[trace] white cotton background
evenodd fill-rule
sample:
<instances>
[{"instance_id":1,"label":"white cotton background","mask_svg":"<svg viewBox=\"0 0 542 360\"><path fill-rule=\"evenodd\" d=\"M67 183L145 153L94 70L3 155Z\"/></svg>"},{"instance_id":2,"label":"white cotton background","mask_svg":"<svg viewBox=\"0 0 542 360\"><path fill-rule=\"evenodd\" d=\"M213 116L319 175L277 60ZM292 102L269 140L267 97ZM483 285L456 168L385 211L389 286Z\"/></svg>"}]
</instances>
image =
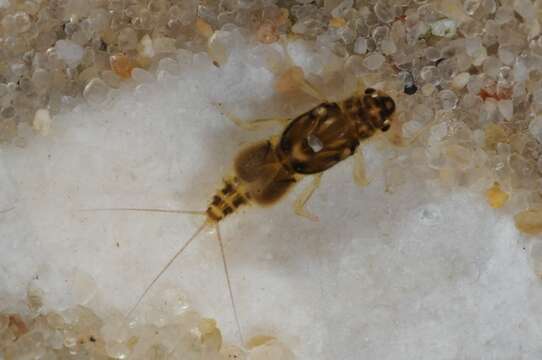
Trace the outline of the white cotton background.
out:
<instances>
[{"instance_id":1,"label":"white cotton background","mask_svg":"<svg viewBox=\"0 0 542 360\"><path fill-rule=\"evenodd\" d=\"M221 224L235 298L245 339L258 334L277 336L301 359L540 359L542 355L542 288L529 263L529 249L533 242L518 235L510 215L488 208L482 195L459 189L438 197L428 190L423 178L413 178L390 193L384 190L383 159L389 145L379 141L363 146L371 182L366 188L357 187L352 178L352 161L346 160L325 173L321 185L308 204L308 209L320 217L319 223L293 215L293 202L310 180L304 181L273 208L246 208ZM26 133L23 143L2 146L0 157L0 210L10 210L0 213L0 291L14 299L23 299L30 281L45 291L47 308L62 309L80 300L74 289L74 277L89 274L97 285L100 302L126 312L158 271L204 220L197 216L172 214L80 211L89 208L135 207L204 210L232 166L232 159L243 145L281 132L278 125L252 132L236 127L212 105L218 102L243 118L292 114L310 107L309 100L284 102L273 96L272 73L240 56L219 69L202 55L194 64L185 64L177 77L163 72L156 81L140 85L136 91L122 90L108 105L96 110L83 104L72 112L55 116L48 137ZM215 318L227 341L238 342L218 246L213 232L202 234L171 267L148 296L149 302L167 287L181 288L202 315ZM296 61L303 62L303 54L295 54Z\"/></svg>"}]
</instances>

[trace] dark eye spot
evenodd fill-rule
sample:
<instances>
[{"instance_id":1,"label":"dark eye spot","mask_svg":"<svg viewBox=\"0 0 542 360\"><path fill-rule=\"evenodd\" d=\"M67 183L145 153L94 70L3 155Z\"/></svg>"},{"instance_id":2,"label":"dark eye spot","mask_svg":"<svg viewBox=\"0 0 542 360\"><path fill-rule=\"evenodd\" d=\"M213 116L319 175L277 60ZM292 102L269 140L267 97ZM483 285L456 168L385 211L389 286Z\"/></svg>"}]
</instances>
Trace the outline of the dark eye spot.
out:
<instances>
[{"instance_id":1,"label":"dark eye spot","mask_svg":"<svg viewBox=\"0 0 542 360\"><path fill-rule=\"evenodd\" d=\"M382 119L386 119L390 117L393 113L395 110L395 104L393 100L390 97L386 96L382 96L378 98L377 103L380 111L380 115Z\"/></svg>"},{"instance_id":2,"label":"dark eye spot","mask_svg":"<svg viewBox=\"0 0 542 360\"><path fill-rule=\"evenodd\" d=\"M385 132L389 130L391 126L389 122L386 121L381 128L381 131Z\"/></svg>"},{"instance_id":3,"label":"dark eye spot","mask_svg":"<svg viewBox=\"0 0 542 360\"><path fill-rule=\"evenodd\" d=\"M370 95L376 92L376 90L372 88L367 88L365 91L366 96L367 95Z\"/></svg>"},{"instance_id":4,"label":"dark eye spot","mask_svg":"<svg viewBox=\"0 0 542 360\"><path fill-rule=\"evenodd\" d=\"M386 98L384 101L384 105L387 110L391 113L393 113L395 110L395 105L394 101L390 98Z\"/></svg>"}]
</instances>

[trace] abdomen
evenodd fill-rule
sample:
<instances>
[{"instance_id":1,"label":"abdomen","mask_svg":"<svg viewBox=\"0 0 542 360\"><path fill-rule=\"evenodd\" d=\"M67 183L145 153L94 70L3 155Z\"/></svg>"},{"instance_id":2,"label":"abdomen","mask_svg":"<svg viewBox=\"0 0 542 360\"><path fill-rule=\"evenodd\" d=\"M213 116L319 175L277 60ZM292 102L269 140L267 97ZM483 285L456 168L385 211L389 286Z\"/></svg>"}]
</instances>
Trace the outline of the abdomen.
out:
<instances>
[{"instance_id":1,"label":"abdomen","mask_svg":"<svg viewBox=\"0 0 542 360\"><path fill-rule=\"evenodd\" d=\"M242 206L252 203L262 206L268 206L274 204L284 196L299 179L295 174L282 163L276 153L276 141L263 141L248 146L241 150L234 162L234 175L225 179L223 188L214 196L207 210L207 214L210 220L217 222L235 212Z\"/></svg>"}]
</instances>

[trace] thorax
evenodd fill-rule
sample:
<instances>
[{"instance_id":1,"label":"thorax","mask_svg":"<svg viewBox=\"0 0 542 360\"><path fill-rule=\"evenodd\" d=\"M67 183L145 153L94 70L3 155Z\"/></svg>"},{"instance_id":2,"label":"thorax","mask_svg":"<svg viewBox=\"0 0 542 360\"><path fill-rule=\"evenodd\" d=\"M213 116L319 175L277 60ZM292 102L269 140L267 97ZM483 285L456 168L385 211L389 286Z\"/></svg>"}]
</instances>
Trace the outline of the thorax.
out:
<instances>
[{"instance_id":1,"label":"thorax","mask_svg":"<svg viewBox=\"0 0 542 360\"><path fill-rule=\"evenodd\" d=\"M278 155L298 173L309 174L321 172L329 168L345 158L353 154L359 143L357 135L357 129L351 118L338 103L323 103L294 119L283 132L278 145Z\"/></svg>"}]
</instances>

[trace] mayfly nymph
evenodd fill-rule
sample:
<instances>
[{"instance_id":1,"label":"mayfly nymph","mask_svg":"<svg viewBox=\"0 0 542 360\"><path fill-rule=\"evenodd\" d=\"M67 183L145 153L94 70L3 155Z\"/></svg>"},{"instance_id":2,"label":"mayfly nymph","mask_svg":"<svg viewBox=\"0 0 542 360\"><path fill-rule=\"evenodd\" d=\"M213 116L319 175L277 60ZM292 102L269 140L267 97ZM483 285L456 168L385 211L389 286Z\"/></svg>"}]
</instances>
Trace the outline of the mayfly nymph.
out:
<instances>
[{"instance_id":1,"label":"mayfly nymph","mask_svg":"<svg viewBox=\"0 0 542 360\"><path fill-rule=\"evenodd\" d=\"M206 212L209 222L218 222L234 212L242 205L253 203L262 206L272 205L285 195L288 190L306 175L314 175L318 177L325 171L348 157L354 155L361 141L370 137L377 131L387 131L391 125L391 117L395 110L395 104L391 97L369 87L362 96L353 96L339 103L323 103L297 117L289 123L280 136L249 145L239 152L234 162L234 174L224 179L224 187L214 197ZM298 202L296 212L304 215L302 206Z\"/></svg>"},{"instance_id":2,"label":"mayfly nymph","mask_svg":"<svg viewBox=\"0 0 542 360\"><path fill-rule=\"evenodd\" d=\"M344 160L356 154L361 141L369 138L378 132L385 132L390 128L393 115L395 111L395 102L390 96L372 88L368 88L363 92L352 96L340 102L324 102L291 120L287 120L287 124L281 135L246 146L235 157L232 174L224 178L224 185L213 197L206 211L187 211L177 210L132 208L98 209L93 210L150 211L169 213L187 213L205 216L205 221L171 258L145 289L128 314L132 313L155 283L174 261L205 228L215 228L221 252L229 294L240 337L242 342L241 329L232 290L219 227L220 222L243 206L253 204L261 206L270 206L279 200L298 182L306 175L314 175L314 180L295 202L294 208L297 214L312 219L317 218L304 210L304 205L319 185L322 173ZM262 122L256 119L253 123Z\"/></svg>"}]
</instances>

